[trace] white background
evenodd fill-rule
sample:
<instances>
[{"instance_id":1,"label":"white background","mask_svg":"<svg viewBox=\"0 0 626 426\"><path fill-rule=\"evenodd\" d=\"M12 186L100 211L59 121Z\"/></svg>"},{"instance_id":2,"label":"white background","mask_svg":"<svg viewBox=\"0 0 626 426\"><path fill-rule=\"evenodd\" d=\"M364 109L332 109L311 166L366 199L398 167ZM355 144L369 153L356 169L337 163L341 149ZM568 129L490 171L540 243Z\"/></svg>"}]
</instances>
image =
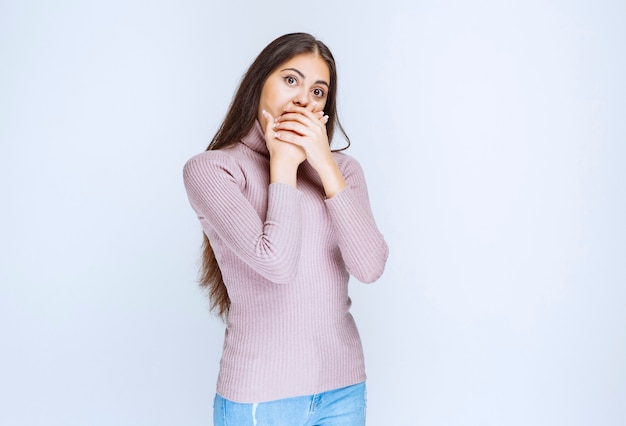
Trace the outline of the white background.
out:
<instances>
[{"instance_id":1,"label":"white background","mask_svg":"<svg viewBox=\"0 0 626 426\"><path fill-rule=\"evenodd\" d=\"M392 1L241 2L108 0L104 1L0 1L0 425L211 425L211 406L222 343L222 323L209 315L207 301L195 283L201 232L183 188L181 169L187 158L205 149L221 120L242 73L265 45L284 32L308 31L329 44L339 64L339 111L354 146L348 151L362 162L368 180L373 210L392 251L385 275L373 286L352 282L353 311L363 337L369 378L369 426L502 425L626 425L626 194L625 149L626 135L626 3L619 1Z\"/></svg>"}]
</instances>

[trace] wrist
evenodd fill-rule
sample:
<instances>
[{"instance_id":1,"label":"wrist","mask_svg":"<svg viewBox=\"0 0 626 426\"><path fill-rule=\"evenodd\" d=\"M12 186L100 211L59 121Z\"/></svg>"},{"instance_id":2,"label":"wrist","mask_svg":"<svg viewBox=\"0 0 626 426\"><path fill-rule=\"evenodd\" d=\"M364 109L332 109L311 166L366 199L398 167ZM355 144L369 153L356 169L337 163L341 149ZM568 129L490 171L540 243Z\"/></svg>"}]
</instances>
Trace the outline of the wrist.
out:
<instances>
[{"instance_id":1,"label":"wrist","mask_svg":"<svg viewBox=\"0 0 626 426\"><path fill-rule=\"evenodd\" d=\"M341 172L335 162L333 162L317 169L319 175L323 186L326 198L331 198L343 190L347 185L343 176Z\"/></svg>"},{"instance_id":2,"label":"wrist","mask_svg":"<svg viewBox=\"0 0 626 426\"><path fill-rule=\"evenodd\" d=\"M270 157L270 183L284 183L297 188L297 171L300 163L275 156Z\"/></svg>"}]
</instances>

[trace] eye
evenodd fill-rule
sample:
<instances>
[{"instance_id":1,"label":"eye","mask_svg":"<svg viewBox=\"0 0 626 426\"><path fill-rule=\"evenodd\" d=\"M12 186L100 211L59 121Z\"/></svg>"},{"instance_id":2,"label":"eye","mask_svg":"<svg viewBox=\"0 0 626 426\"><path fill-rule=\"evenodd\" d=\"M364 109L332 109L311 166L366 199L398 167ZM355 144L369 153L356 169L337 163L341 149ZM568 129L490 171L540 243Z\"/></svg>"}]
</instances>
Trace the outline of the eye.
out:
<instances>
[{"instance_id":1,"label":"eye","mask_svg":"<svg viewBox=\"0 0 626 426\"><path fill-rule=\"evenodd\" d=\"M296 77L292 76L288 76L283 78L288 85L292 86L296 85L298 81Z\"/></svg>"},{"instance_id":2,"label":"eye","mask_svg":"<svg viewBox=\"0 0 626 426\"><path fill-rule=\"evenodd\" d=\"M325 93L322 89L319 88L315 88L313 91L314 96L321 98L322 97L326 94Z\"/></svg>"}]
</instances>

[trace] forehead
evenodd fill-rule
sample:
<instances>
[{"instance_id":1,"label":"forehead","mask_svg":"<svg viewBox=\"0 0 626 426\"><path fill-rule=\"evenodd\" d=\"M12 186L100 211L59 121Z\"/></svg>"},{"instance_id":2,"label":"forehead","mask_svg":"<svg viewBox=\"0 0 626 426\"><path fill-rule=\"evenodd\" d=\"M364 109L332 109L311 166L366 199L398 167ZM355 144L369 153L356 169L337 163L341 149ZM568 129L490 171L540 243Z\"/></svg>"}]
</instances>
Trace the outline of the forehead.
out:
<instances>
[{"instance_id":1,"label":"forehead","mask_svg":"<svg viewBox=\"0 0 626 426\"><path fill-rule=\"evenodd\" d=\"M278 66L276 71L281 71L287 68L294 68L303 73L307 80L323 80L330 83L330 72L327 63L319 56L315 54L300 54L291 58Z\"/></svg>"}]
</instances>

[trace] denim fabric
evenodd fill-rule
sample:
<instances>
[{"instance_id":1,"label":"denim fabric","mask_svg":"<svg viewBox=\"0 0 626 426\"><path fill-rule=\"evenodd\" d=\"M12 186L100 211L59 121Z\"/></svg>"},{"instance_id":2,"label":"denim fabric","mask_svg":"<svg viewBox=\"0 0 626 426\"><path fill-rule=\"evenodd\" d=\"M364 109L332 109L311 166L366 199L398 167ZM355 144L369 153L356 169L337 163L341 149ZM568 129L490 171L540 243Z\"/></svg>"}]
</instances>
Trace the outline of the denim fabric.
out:
<instances>
[{"instance_id":1,"label":"denim fabric","mask_svg":"<svg viewBox=\"0 0 626 426\"><path fill-rule=\"evenodd\" d=\"M366 386L364 382L359 384L313 395L283 399L260 403L238 403L228 400L216 393L214 402L214 426L338 426L365 426L366 398Z\"/></svg>"}]
</instances>

